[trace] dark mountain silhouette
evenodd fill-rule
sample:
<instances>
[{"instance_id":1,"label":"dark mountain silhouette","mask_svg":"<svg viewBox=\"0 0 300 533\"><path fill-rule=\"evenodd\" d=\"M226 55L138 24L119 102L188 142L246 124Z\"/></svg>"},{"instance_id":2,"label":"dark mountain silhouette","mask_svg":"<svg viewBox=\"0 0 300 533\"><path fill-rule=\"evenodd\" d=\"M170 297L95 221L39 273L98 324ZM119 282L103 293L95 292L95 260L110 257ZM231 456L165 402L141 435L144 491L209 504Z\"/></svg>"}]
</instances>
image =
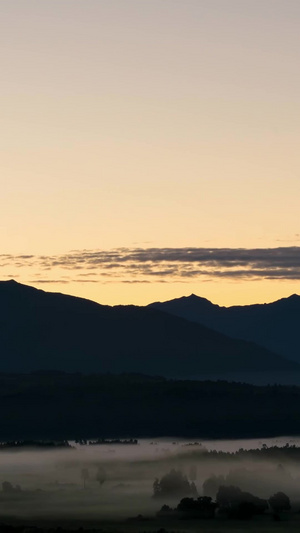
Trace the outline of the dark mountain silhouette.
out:
<instances>
[{"instance_id":1,"label":"dark mountain silhouette","mask_svg":"<svg viewBox=\"0 0 300 533\"><path fill-rule=\"evenodd\" d=\"M0 283L0 347L1 353L0 372L26 372L53 369L71 372L141 372L153 375L157 374L173 377L198 376L206 372L241 371L249 371L300 370L298 365L252 343L234 340L203 326L149 307L121 306L112 307L104 306L88 300L55 293L49 293L11 281Z\"/></svg>"},{"instance_id":2,"label":"dark mountain silhouette","mask_svg":"<svg viewBox=\"0 0 300 533\"><path fill-rule=\"evenodd\" d=\"M206 299L193 295L161 303L159 302L150 305L150 307L193 321L235 338L254 342L288 358L300 362L300 337L299 333L300 315L300 296L295 295L267 304L261 304L244 306L222 307L213 304Z\"/></svg>"}]
</instances>

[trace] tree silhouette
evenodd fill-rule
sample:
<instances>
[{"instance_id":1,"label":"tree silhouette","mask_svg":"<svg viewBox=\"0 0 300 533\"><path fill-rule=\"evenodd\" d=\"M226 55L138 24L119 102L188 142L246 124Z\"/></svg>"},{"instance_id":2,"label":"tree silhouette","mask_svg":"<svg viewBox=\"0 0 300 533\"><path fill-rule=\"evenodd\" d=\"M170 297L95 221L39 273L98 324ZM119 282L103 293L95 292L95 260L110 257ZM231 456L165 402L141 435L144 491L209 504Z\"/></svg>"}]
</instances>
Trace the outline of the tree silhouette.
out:
<instances>
[{"instance_id":1,"label":"tree silhouette","mask_svg":"<svg viewBox=\"0 0 300 533\"><path fill-rule=\"evenodd\" d=\"M86 482L89 478L89 472L88 468L82 468L81 473L81 478L83 481L83 487L86 488Z\"/></svg>"},{"instance_id":2,"label":"tree silhouette","mask_svg":"<svg viewBox=\"0 0 300 533\"><path fill-rule=\"evenodd\" d=\"M287 511L291 509L290 500L288 496L284 493L282 492L278 492L269 498L269 503L274 512Z\"/></svg>"},{"instance_id":3,"label":"tree silhouette","mask_svg":"<svg viewBox=\"0 0 300 533\"><path fill-rule=\"evenodd\" d=\"M232 486L220 486L216 499L221 511L227 513L232 518L239 518L241 519L250 518L254 515L263 514L268 507L267 501L255 496L250 493L241 491L240 487Z\"/></svg>"},{"instance_id":4,"label":"tree silhouette","mask_svg":"<svg viewBox=\"0 0 300 533\"><path fill-rule=\"evenodd\" d=\"M96 476L96 480L99 482L100 486L106 481L106 474L105 469L101 466L99 466L97 470Z\"/></svg>"},{"instance_id":5,"label":"tree silhouette","mask_svg":"<svg viewBox=\"0 0 300 533\"><path fill-rule=\"evenodd\" d=\"M221 475L219 476L212 475L211 477L205 480L202 487L203 487L203 492L204 496L208 496L214 499L216 498L217 493L220 486L224 485L225 481L224 476Z\"/></svg>"},{"instance_id":6,"label":"tree silhouette","mask_svg":"<svg viewBox=\"0 0 300 533\"><path fill-rule=\"evenodd\" d=\"M187 477L183 475L181 471L172 469L169 473L163 476L160 481L156 479L153 484L153 498L179 498L185 496L197 496L197 491L196 487L194 483L189 483Z\"/></svg>"},{"instance_id":7,"label":"tree silhouette","mask_svg":"<svg viewBox=\"0 0 300 533\"><path fill-rule=\"evenodd\" d=\"M15 487L9 482L8 481L4 481L3 483L2 481L2 491L6 493L17 493L21 492L21 489L20 485L16 485Z\"/></svg>"},{"instance_id":8,"label":"tree silhouette","mask_svg":"<svg viewBox=\"0 0 300 533\"><path fill-rule=\"evenodd\" d=\"M180 502L177 507L177 511L181 514L183 518L214 518L214 515L217 504L212 502L212 498L205 496L195 499L191 498L183 498Z\"/></svg>"}]
</instances>

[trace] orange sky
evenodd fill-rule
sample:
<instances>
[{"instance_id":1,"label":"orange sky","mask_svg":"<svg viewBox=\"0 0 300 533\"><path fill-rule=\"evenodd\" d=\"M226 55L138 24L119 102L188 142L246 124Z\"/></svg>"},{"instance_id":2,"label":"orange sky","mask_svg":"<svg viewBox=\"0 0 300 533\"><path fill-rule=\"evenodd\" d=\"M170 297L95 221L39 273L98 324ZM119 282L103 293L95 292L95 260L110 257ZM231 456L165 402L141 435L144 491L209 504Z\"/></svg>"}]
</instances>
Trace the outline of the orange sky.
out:
<instances>
[{"instance_id":1,"label":"orange sky","mask_svg":"<svg viewBox=\"0 0 300 533\"><path fill-rule=\"evenodd\" d=\"M299 214L300 180L299 174L300 92L300 40L299 36L300 4L298 0L59 0L0 0L0 60L2 73L1 92L0 172L1 180L1 279L11 278L48 290L65 292L90 298L103 303L144 303L195 293L225 305L270 301L299 291L300 253L296 250L290 259L290 248L300 246ZM217 259L215 265L185 258L186 249L230 249L232 268ZM134 268L117 253L118 266L106 258L120 248L133 251L144 249ZM162 254L149 264L148 251L153 248L159 250L174 249L182 255L170 266ZM286 247L278 263L276 251L258 264L252 261L251 250L265 250ZM243 273L231 273L239 268L236 256L240 248L249 250Z\"/></svg>"}]
</instances>

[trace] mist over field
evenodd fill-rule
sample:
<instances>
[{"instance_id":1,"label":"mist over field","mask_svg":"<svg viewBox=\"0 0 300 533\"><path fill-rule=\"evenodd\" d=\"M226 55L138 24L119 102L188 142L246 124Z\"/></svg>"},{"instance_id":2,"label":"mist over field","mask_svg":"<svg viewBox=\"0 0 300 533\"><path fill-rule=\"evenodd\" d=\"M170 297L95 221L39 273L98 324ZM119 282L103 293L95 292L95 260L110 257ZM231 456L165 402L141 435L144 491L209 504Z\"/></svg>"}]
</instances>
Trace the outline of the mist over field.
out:
<instances>
[{"instance_id":1,"label":"mist over field","mask_svg":"<svg viewBox=\"0 0 300 533\"><path fill-rule=\"evenodd\" d=\"M288 457L263 459L250 457L237 457L233 455L217 455L219 451L235 452L241 448L245 449L264 448L274 446L283 447L289 442L289 447L299 443L299 439L282 438L259 441L220 441L194 442L160 439L153 441L142 440L136 445L81 445L73 443L74 449L43 451L30 450L0 451L0 511L3 519L11 517L59 520L64 519L79 519L86 521L101 519L120 520L139 515L153 517L163 504L177 506L180 498L165 497L153 499L153 485L155 478L159 480L173 469L182 472L196 487L198 496L207 495L215 498L216 494L206 492L214 492L213 483L203 491L203 483L209 478L216 477L216 483L237 486L258 496L267 499L276 492L283 491L295 502L300 502L300 463ZM205 455L205 451L217 450L214 454Z\"/></svg>"}]
</instances>

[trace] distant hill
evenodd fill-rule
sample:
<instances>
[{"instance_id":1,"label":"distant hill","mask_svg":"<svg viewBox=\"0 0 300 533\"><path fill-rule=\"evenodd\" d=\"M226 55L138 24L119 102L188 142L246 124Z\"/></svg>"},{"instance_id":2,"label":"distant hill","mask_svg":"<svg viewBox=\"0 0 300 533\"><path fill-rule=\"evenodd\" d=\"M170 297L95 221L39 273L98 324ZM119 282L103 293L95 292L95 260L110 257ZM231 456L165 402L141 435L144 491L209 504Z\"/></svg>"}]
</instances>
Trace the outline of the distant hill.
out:
<instances>
[{"instance_id":1,"label":"distant hill","mask_svg":"<svg viewBox=\"0 0 300 533\"><path fill-rule=\"evenodd\" d=\"M0 372L27 372L52 369L70 372L114 372L141 372L153 375L157 374L172 377L186 377L199 376L206 373L236 371L299 371L299 365L252 343L235 340L201 325L161 311L153 307L119 306L115 307L103 306L91 301L55 293L49 293L12 281L0 283Z\"/></svg>"},{"instance_id":2,"label":"distant hill","mask_svg":"<svg viewBox=\"0 0 300 533\"><path fill-rule=\"evenodd\" d=\"M235 338L254 342L288 358L300 362L300 296L295 295L267 304L250 305L246 306L221 307L193 294L188 297L184 297L161 303L159 302L150 305L149 307L175 315L203 325Z\"/></svg>"},{"instance_id":3,"label":"distant hill","mask_svg":"<svg viewBox=\"0 0 300 533\"><path fill-rule=\"evenodd\" d=\"M159 377L150 377L138 375L83 375L50 373L22 374L7 375L0 374L0 424L2 441L17 439L25 440L32 439L60 440L82 438L113 438L148 437L152 438L161 436L198 438L259 438L282 435L299 435L300 413L300 388L276 386L259 387L238 383L199 381L169 380ZM282 461L277 456L278 463Z\"/></svg>"}]
</instances>

